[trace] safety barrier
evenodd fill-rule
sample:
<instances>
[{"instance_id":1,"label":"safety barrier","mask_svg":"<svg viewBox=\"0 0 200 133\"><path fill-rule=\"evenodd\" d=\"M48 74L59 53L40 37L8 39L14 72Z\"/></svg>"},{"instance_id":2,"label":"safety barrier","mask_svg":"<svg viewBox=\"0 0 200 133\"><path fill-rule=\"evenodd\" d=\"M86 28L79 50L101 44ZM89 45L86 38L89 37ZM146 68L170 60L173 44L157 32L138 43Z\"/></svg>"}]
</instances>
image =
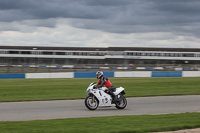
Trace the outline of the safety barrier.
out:
<instances>
[{"instance_id":1,"label":"safety barrier","mask_svg":"<svg viewBox=\"0 0 200 133\"><path fill-rule=\"evenodd\" d=\"M166 72L160 71L124 71L122 72L104 72L104 75L107 77L200 77L200 71L177 71L179 72L173 71ZM64 73L34 73L16 74L0 74L0 79L5 79L22 78L28 78L26 79L35 78L95 78L96 76L96 72L66 72Z\"/></svg>"},{"instance_id":2,"label":"safety barrier","mask_svg":"<svg viewBox=\"0 0 200 133\"><path fill-rule=\"evenodd\" d=\"M123 71L125 72L116 72L114 73L114 77L151 77L151 71L125 71L127 72Z\"/></svg>"},{"instance_id":3,"label":"safety barrier","mask_svg":"<svg viewBox=\"0 0 200 133\"><path fill-rule=\"evenodd\" d=\"M74 72L74 78L92 78L96 77L96 72ZM104 72L104 75L107 77L114 77L114 72Z\"/></svg>"},{"instance_id":4,"label":"safety barrier","mask_svg":"<svg viewBox=\"0 0 200 133\"><path fill-rule=\"evenodd\" d=\"M67 72L65 73L26 73L26 78L29 78L27 79L32 78L74 78L74 73L72 72Z\"/></svg>"},{"instance_id":5,"label":"safety barrier","mask_svg":"<svg viewBox=\"0 0 200 133\"><path fill-rule=\"evenodd\" d=\"M25 78L25 74L0 74L0 79L6 79L13 78L11 79L21 78Z\"/></svg>"},{"instance_id":6,"label":"safety barrier","mask_svg":"<svg viewBox=\"0 0 200 133\"><path fill-rule=\"evenodd\" d=\"M182 77L182 72L152 72L152 76L150 77Z\"/></svg>"}]
</instances>

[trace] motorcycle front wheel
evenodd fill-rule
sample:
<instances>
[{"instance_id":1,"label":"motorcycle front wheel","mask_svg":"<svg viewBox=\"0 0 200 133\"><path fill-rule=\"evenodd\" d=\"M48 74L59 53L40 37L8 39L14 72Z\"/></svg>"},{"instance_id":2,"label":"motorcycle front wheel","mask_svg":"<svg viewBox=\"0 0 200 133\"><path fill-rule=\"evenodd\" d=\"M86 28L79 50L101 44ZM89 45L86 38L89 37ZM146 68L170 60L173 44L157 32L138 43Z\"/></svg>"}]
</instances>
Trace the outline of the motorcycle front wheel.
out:
<instances>
[{"instance_id":1,"label":"motorcycle front wheel","mask_svg":"<svg viewBox=\"0 0 200 133\"><path fill-rule=\"evenodd\" d=\"M90 95L86 97L85 102L85 106L90 110L96 110L98 106L98 104L99 104L97 99L95 99L97 98L91 95Z\"/></svg>"},{"instance_id":2,"label":"motorcycle front wheel","mask_svg":"<svg viewBox=\"0 0 200 133\"><path fill-rule=\"evenodd\" d=\"M126 98L122 95L120 95L120 97L122 100L118 102L115 103L117 109L123 109L127 106L127 102Z\"/></svg>"}]
</instances>

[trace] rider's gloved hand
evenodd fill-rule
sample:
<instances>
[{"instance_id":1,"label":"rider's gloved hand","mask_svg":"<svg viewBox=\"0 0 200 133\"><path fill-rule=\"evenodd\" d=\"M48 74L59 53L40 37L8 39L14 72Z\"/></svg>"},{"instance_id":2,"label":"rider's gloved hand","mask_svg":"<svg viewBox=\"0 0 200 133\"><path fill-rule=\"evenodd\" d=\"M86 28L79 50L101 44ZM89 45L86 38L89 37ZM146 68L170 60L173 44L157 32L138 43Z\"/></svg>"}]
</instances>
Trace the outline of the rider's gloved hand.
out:
<instances>
[{"instance_id":1,"label":"rider's gloved hand","mask_svg":"<svg viewBox=\"0 0 200 133\"><path fill-rule=\"evenodd\" d=\"M97 84L97 89L99 89L100 88Z\"/></svg>"}]
</instances>

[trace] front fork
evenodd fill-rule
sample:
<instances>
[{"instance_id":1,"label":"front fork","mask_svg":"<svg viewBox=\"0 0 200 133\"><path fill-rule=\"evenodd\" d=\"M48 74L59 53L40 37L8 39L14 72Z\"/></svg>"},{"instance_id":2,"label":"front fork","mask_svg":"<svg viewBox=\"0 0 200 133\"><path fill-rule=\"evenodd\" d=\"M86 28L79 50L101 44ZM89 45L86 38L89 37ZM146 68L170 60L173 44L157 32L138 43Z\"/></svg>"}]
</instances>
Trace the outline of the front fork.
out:
<instances>
[{"instance_id":1,"label":"front fork","mask_svg":"<svg viewBox=\"0 0 200 133\"><path fill-rule=\"evenodd\" d=\"M92 102L93 104L95 100L95 96L93 94L92 98Z\"/></svg>"}]
</instances>

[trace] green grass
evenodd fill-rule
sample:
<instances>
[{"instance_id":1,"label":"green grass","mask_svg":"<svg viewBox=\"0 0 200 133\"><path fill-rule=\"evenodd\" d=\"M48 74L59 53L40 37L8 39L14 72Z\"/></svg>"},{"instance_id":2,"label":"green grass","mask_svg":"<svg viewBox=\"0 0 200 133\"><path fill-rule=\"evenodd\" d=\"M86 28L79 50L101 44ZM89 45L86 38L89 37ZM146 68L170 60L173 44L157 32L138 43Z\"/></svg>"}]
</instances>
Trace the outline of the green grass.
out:
<instances>
[{"instance_id":1,"label":"green grass","mask_svg":"<svg viewBox=\"0 0 200 133\"><path fill-rule=\"evenodd\" d=\"M200 127L200 113L185 113L181 114L174 114L156 115L152 115L130 116L120 116L104 117L82 118L65 119L47 120L30 121L22 122L0 122L0 132L3 133L143 133L159 131L166 131L184 129L195 128Z\"/></svg>"},{"instance_id":2,"label":"green grass","mask_svg":"<svg viewBox=\"0 0 200 133\"><path fill-rule=\"evenodd\" d=\"M194 128L200 127L200 113L184 113L182 114L152 115L132 116L120 116L106 117L84 118L68 119L46 120L33 121L19 122L0 122L0 133L82 133L84 132L91 133L95 132L100 133L142 133L160 131L164 131ZM77 99L86 97L85 91L88 86L91 82L98 81L94 78L88 78L78 79L73 79L0 79L0 101L18 101L41 100L69 99ZM181 78L110 78L110 79L114 86L123 86L126 92L126 96L132 97L147 96L176 95L200 95L200 77L190 78L183 77Z\"/></svg>"},{"instance_id":3,"label":"green grass","mask_svg":"<svg viewBox=\"0 0 200 133\"><path fill-rule=\"evenodd\" d=\"M78 99L86 97L85 91L88 86L91 82L98 81L94 78L75 78L73 79L0 79L0 102L11 101L19 101L42 100L48 100L69 99ZM173 95L200 95L200 77L178 77L174 78L109 78L114 86L123 86L125 89L127 98L128 97L154 96Z\"/></svg>"}]
</instances>

